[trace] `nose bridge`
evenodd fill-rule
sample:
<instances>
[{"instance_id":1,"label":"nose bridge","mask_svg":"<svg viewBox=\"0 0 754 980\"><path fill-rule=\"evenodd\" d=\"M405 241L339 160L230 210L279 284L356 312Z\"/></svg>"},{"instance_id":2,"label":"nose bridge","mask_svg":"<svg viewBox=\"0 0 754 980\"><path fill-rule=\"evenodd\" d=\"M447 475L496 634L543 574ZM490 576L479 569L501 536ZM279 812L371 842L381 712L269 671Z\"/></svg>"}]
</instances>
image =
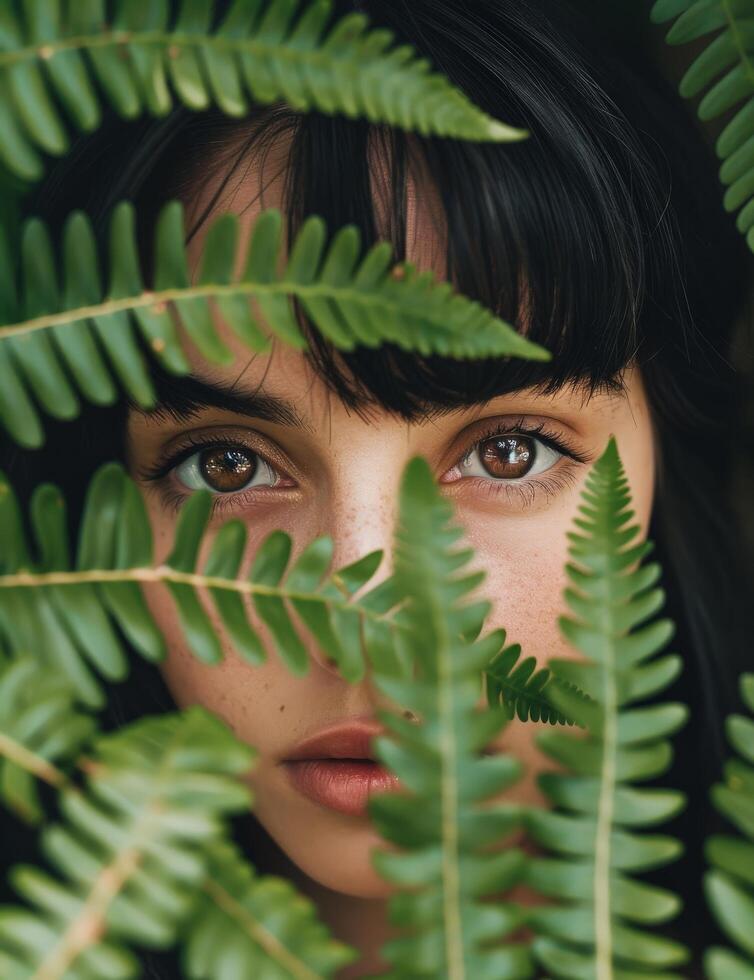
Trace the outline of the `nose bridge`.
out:
<instances>
[{"instance_id":1,"label":"nose bridge","mask_svg":"<svg viewBox=\"0 0 754 980\"><path fill-rule=\"evenodd\" d=\"M358 594L368 591L389 577L393 567L392 544L397 511L397 498L402 470L403 445L397 440L380 439L373 428L369 438L349 440L348 449L331 457L320 515L319 533L328 535L333 541L332 571L336 571L376 550L383 551L383 556L379 568ZM321 651L313 649L312 656L323 668L337 675L338 667Z\"/></svg>"},{"instance_id":2,"label":"nose bridge","mask_svg":"<svg viewBox=\"0 0 754 980\"><path fill-rule=\"evenodd\" d=\"M363 467L359 476L359 467L351 466L346 474L338 473L334 475L328 510L328 532L334 541L333 568L337 569L353 562L376 549L384 552L383 561L371 584L376 584L388 575L392 567L392 543L397 510L397 494L399 478L390 467Z\"/></svg>"}]
</instances>

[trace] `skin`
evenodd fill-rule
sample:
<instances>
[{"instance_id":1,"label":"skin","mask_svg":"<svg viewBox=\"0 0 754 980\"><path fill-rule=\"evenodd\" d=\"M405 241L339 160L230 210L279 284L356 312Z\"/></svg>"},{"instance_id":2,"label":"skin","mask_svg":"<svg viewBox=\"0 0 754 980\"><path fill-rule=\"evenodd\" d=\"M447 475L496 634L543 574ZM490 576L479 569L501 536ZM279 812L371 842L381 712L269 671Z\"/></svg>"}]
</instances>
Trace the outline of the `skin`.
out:
<instances>
[{"instance_id":1,"label":"skin","mask_svg":"<svg viewBox=\"0 0 754 980\"><path fill-rule=\"evenodd\" d=\"M560 637L556 623L562 611L567 538L588 470L614 433L630 481L638 522L647 528L654 490L654 453L651 421L640 374L627 369L622 393L602 391L590 398L570 387L547 397L527 389L407 424L376 405L361 415L349 410L316 375L303 354L276 342L270 355L250 355L218 318L218 331L237 356L230 366L211 366L187 343L196 377L211 383L234 384L236 393L263 391L293 401L303 426L288 426L207 407L188 420L132 411L128 424L130 468L145 492L159 560L170 551L179 502L190 493L174 471L158 481L145 479L145 471L188 440L233 438L268 460L284 481L279 487L262 487L218 496L211 528L233 517L245 521L249 535L248 566L259 543L276 527L294 537L294 558L313 537L329 534L334 542L334 568L379 548L386 553L374 583L389 574L399 484L405 465L415 454L424 456L456 509L456 518L486 577L476 594L491 601L490 626L500 625L542 666L552 657L575 656ZM349 685L306 635L311 661L307 676L295 677L274 653L263 665L252 667L235 653L217 616L212 616L226 652L221 665L203 665L188 651L167 589L152 584L146 597L167 639L170 652L161 669L178 706L200 703L223 718L238 736L258 749L258 761L249 777L255 796L255 814L273 841L272 868L289 877L313 899L337 936L362 951L361 962L340 975L352 978L381 967L378 946L395 931L387 924L386 901L392 890L371 867L370 853L383 843L367 818L343 815L309 801L290 785L280 763L303 738L345 720L374 719L379 708L397 707L377 688L370 667L363 682ZM463 475L457 464L495 424L523 425L560 439L581 455L581 463L561 455L547 471L503 484L489 475ZM410 182L407 259L445 278L444 248L436 204L431 188ZM555 766L537 751L533 738L542 725L512 721L491 747L521 759L526 775L500 799L547 806L536 784L537 774ZM268 182L265 169L251 168L228 186L215 210L237 210L246 231L262 207L281 206L282 166ZM206 226L191 242L191 258L196 266ZM213 178L193 203L197 211L216 187ZM510 894L524 902L536 900L520 887ZM284 162L285 146L279 146L272 159ZM375 188L383 171L375 165Z\"/></svg>"}]
</instances>

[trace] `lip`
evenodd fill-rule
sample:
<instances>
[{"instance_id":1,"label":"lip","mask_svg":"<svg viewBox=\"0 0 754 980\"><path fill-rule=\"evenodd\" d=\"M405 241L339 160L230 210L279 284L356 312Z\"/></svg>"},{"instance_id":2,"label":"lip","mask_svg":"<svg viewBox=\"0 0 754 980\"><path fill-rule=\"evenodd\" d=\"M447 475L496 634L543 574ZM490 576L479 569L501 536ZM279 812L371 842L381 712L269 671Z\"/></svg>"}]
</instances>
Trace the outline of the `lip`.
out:
<instances>
[{"instance_id":1,"label":"lip","mask_svg":"<svg viewBox=\"0 0 754 980\"><path fill-rule=\"evenodd\" d=\"M367 722L334 726L299 743L282 764L293 787L315 803L348 815L363 816L367 814L368 801L372 795L397 789L401 786L400 780L375 758L371 744L374 737L385 733L384 726Z\"/></svg>"}]
</instances>

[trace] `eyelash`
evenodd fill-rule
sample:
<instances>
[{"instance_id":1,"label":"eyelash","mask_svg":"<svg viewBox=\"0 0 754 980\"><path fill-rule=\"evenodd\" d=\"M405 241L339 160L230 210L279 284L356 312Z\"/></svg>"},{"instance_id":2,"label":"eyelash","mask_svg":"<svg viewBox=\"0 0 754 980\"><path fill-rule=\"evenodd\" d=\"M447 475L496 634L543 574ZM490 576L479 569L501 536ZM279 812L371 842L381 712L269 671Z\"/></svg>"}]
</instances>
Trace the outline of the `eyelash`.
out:
<instances>
[{"instance_id":1,"label":"eyelash","mask_svg":"<svg viewBox=\"0 0 754 980\"><path fill-rule=\"evenodd\" d=\"M241 439L231 437L215 438L198 438L189 433L185 445L171 454L165 456L150 466L143 468L139 475L142 480L160 485L166 506L175 512L179 510L182 504L190 494L189 490L182 492L164 485L166 479L172 471L198 451L219 447L232 447L256 454L277 472L278 466L262 454L253 449ZM213 514L228 506L231 499L237 501L243 490L235 494L219 495L213 496L212 509Z\"/></svg>"},{"instance_id":2,"label":"eyelash","mask_svg":"<svg viewBox=\"0 0 754 980\"><path fill-rule=\"evenodd\" d=\"M455 465L479 449L482 443L497 436L508 435L519 435L537 439L557 452L579 464L591 462L591 456L581 452L559 435L547 430L544 422L533 425L522 419L512 424L494 424L477 437ZM534 503L541 492L550 498L575 482L575 473L567 471L526 480L511 481L488 479L472 476L463 479L481 481L485 487L484 492L490 496L517 494L520 506L527 507ZM142 470L139 475L142 480L157 484L163 483L174 469L197 452L204 449L228 446L254 452L277 472L278 466L261 453L251 449L244 440L231 438L198 438L189 433L185 446ZM177 512L189 493L163 487L165 504ZM234 494L216 495L213 501L213 513L237 500L244 490Z\"/></svg>"},{"instance_id":3,"label":"eyelash","mask_svg":"<svg viewBox=\"0 0 754 980\"><path fill-rule=\"evenodd\" d=\"M546 429L546 422L541 422L535 425L527 424L523 418L512 424L500 424L494 425L477 437L472 445L462 458L475 451L485 441L497 436L514 434L530 437L535 437L561 454L570 458L579 463L586 463L590 461L590 456L577 450L575 446L568 444L564 438Z\"/></svg>"}]
</instances>

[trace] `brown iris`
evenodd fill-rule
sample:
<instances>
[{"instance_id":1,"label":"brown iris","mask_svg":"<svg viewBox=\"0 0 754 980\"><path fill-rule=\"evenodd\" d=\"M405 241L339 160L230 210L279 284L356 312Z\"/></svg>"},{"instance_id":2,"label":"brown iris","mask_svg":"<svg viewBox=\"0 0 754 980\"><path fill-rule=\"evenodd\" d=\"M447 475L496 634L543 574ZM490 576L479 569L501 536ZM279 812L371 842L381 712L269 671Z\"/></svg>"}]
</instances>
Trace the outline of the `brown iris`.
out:
<instances>
[{"instance_id":1,"label":"brown iris","mask_svg":"<svg viewBox=\"0 0 754 980\"><path fill-rule=\"evenodd\" d=\"M202 476L213 489L220 492L231 492L241 490L253 477L257 466L254 454L243 449L234 447L211 448L201 453L198 465Z\"/></svg>"},{"instance_id":2,"label":"brown iris","mask_svg":"<svg viewBox=\"0 0 754 980\"><path fill-rule=\"evenodd\" d=\"M491 476L503 479L515 479L526 475L534 464L536 453L535 444L532 439L515 435L508 436L496 436L481 443L479 447L479 456L484 467Z\"/></svg>"}]
</instances>

